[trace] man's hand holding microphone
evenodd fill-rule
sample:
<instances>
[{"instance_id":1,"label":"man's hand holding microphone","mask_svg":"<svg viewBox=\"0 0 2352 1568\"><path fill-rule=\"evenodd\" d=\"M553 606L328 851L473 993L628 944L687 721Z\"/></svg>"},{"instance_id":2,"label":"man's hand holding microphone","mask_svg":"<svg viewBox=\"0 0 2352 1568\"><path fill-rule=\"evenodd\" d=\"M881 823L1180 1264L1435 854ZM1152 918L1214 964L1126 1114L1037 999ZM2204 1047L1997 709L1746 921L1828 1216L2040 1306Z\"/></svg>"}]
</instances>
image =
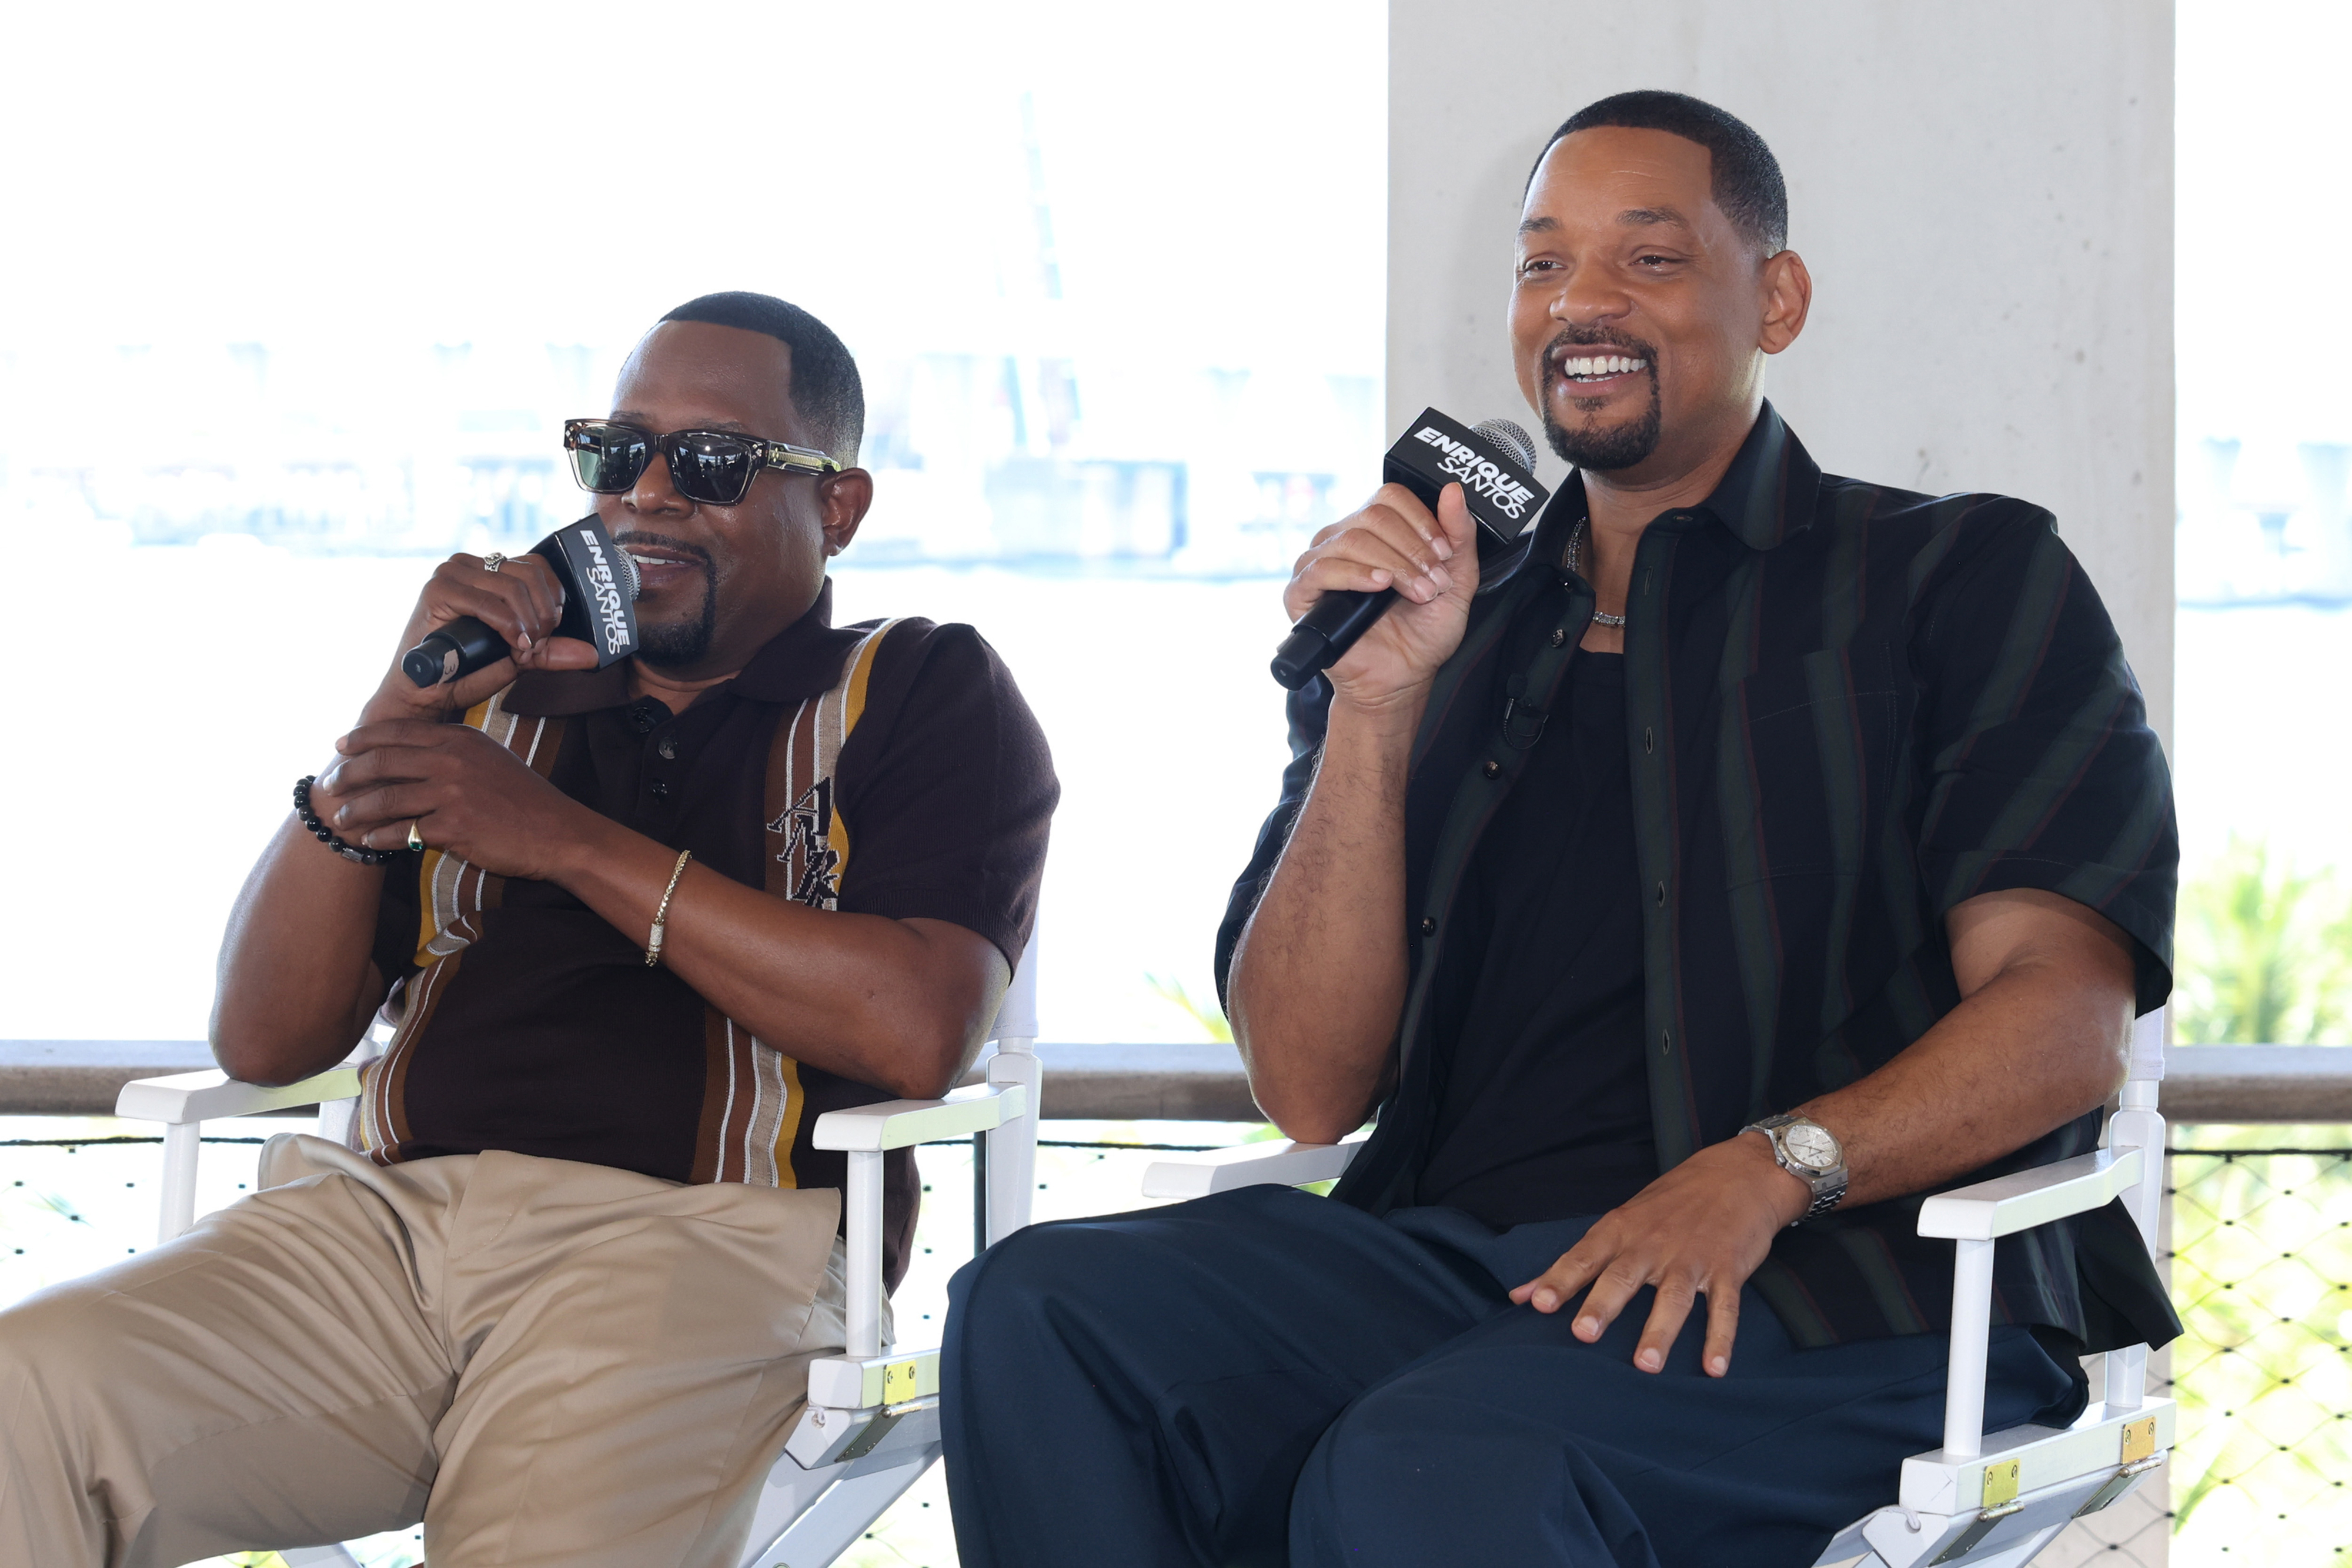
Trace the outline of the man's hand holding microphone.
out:
<instances>
[{"instance_id":1,"label":"man's hand holding microphone","mask_svg":"<svg viewBox=\"0 0 2352 1568\"><path fill-rule=\"evenodd\" d=\"M551 868L564 815L584 811L487 734L454 721L528 670L586 670L599 666L598 649L580 638L558 635L567 605L567 589L552 564L537 554L483 557L459 553L439 565L421 592L398 647L415 649L429 633L471 616L503 640L509 653L454 679L420 687L395 658L362 710L357 727L336 741L337 759L310 786L311 808L346 842L374 850L396 850L420 843L453 852L499 875L542 876Z\"/></svg>"},{"instance_id":2,"label":"man's hand holding microphone","mask_svg":"<svg viewBox=\"0 0 2352 1568\"><path fill-rule=\"evenodd\" d=\"M1328 593L1396 591L1399 600L1325 671L1336 701L1360 712L1418 722L1422 702L1435 674L1460 643L1480 574L1475 524L1458 482L1443 487L1434 511L1402 483L1383 484L1363 508L1318 532L1297 563L1284 596L1285 610L1298 622Z\"/></svg>"},{"instance_id":3,"label":"man's hand holding microphone","mask_svg":"<svg viewBox=\"0 0 2352 1568\"><path fill-rule=\"evenodd\" d=\"M1544 501L1523 433L1496 422L1468 428L1428 409L1389 452L1386 481L1362 509L1321 532L1296 564L1284 601L1296 623L1275 657L1276 679L1295 689L1319 672L1333 692L1317 772L1274 875L1235 953L1230 991L1235 1031L1259 1103L1291 1138L1333 1143L1360 1127L1386 1086L1407 972L1403 806L1412 743L1436 674L1461 643L1484 569L1506 570Z\"/></svg>"}]
</instances>

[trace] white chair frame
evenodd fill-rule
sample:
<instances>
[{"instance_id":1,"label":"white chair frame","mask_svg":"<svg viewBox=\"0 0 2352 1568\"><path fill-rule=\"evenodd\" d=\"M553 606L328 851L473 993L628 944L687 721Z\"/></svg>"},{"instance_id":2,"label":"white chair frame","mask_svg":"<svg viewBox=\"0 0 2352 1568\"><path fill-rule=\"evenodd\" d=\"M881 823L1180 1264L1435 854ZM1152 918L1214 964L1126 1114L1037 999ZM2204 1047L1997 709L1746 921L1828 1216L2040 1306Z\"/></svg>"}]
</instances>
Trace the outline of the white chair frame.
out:
<instances>
[{"instance_id":1,"label":"white chair frame","mask_svg":"<svg viewBox=\"0 0 2352 1568\"><path fill-rule=\"evenodd\" d=\"M848 1548L926 1471L940 1452L937 1349L886 1353L881 1333L884 1155L891 1149L980 1134L986 1136L985 1231L991 1244L1029 1223L1043 1067L1035 1054L1037 942L1033 936L999 1010L982 1082L939 1099L887 1102L821 1115L812 1133L815 1147L845 1152L845 1227L847 1343L842 1354L812 1362L807 1402L761 1491L740 1568L824 1568ZM205 1121L320 1105L322 1136L347 1139L359 1090L358 1064L350 1063L278 1089L243 1083L214 1070L132 1082L118 1096L117 1116L161 1123L164 1129L164 1172L158 1243L180 1236L194 1224L197 1165ZM343 1545L280 1548L290 1568L358 1568Z\"/></svg>"},{"instance_id":2,"label":"white chair frame","mask_svg":"<svg viewBox=\"0 0 2352 1568\"><path fill-rule=\"evenodd\" d=\"M1917 1233L1956 1241L1955 1293L1943 1446L1904 1461L1896 1501L1854 1521L1834 1538L1815 1568L2022 1568L2078 1517L2105 1509L2130 1493L2169 1457L2177 1431L2176 1402L2146 1392L2149 1349L2145 1343L2105 1354L2102 1393L2067 1429L2026 1425L1988 1435L1983 1429L1993 1254L1997 1239L2104 1206L2121 1195L2153 1255L2164 1195L2165 1123L2157 1106L2164 1066L2165 1014L2160 1010L2139 1019L2133 1031L2126 1082L2098 1152L1933 1196L1922 1207ZM1146 1197L1188 1199L1252 1185L1301 1185L1339 1177L1364 1142L1361 1134L1338 1145L1259 1144L1152 1163L1143 1179Z\"/></svg>"}]
</instances>

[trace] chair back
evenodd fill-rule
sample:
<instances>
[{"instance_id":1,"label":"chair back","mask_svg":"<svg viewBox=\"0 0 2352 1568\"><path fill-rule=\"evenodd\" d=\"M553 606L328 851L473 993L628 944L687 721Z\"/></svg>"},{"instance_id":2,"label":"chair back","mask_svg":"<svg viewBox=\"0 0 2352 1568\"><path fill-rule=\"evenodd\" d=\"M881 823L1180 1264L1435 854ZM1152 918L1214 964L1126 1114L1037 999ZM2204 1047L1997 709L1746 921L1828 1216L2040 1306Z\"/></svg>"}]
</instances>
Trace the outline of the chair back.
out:
<instances>
[{"instance_id":1,"label":"chair back","mask_svg":"<svg viewBox=\"0 0 2352 1568\"><path fill-rule=\"evenodd\" d=\"M1037 963L1039 938L1034 927L1011 977L988 1038L1000 1043L1009 1040L1034 1042L1038 1035L1037 1014Z\"/></svg>"},{"instance_id":2,"label":"chair back","mask_svg":"<svg viewBox=\"0 0 2352 1568\"><path fill-rule=\"evenodd\" d=\"M992 1244L1029 1223L1033 1200L1043 1071L1034 1048L1039 1034L1037 995L1040 940L1034 925L1003 998L992 1033L996 1051L985 1061L985 1081L991 1084L1022 1084L1026 1092L1026 1113L983 1135L985 1203L979 1245Z\"/></svg>"},{"instance_id":3,"label":"chair back","mask_svg":"<svg viewBox=\"0 0 2352 1568\"><path fill-rule=\"evenodd\" d=\"M2116 1111L2109 1119L2105 1140L2111 1149L2137 1147L2144 1152L2137 1183L2123 1197L2152 1258L2157 1256L2166 1184L2167 1124L2158 1108L2160 1081L2164 1078L2168 1009L2158 1009L2136 1020L2129 1040L2126 1075ZM2103 1358L2104 1402L2112 1408L2137 1408L2145 1399L2148 1347L2143 1344L2108 1352Z\"/></svg>"},{"instance_id":4,"label":"chair back","mask_svg":"<svg viewBox=\"0 0 2352 1568\"><path fill-rule=\"evenodd\" d=\"M2164 1077L2169 1009L2158 1009L2135 1021L2128 1047L2126 1079L2106 1131L2106 1144L2111 1148L2140 1147L2147 1152L2138 1182L2126 1197L2127 1205L2153 1256L2156 1250L2165 1183L2163 1155L2166 1145L2166 1123L2158 1109L2160 1083Z\"/></svg>"}]
</instances>

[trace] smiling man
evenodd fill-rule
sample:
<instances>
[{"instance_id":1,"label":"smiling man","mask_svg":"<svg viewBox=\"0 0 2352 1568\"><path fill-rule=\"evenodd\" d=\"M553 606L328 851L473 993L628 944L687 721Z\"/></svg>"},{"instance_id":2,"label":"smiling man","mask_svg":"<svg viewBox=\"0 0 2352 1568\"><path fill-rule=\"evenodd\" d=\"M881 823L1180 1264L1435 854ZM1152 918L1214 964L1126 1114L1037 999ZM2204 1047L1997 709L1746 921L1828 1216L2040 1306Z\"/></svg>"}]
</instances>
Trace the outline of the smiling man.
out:
<instances>
[{"instance_id":1,"label":"smiling man","mask_svg":"<svg viewBox=\"0 0 2352 1568\"><path fill-rule=\"evenodd\" d=\"M1993 495L1926 497L1822 474L1761 393L1765 361L1797 340L1812 301L1776 160L1752 129L1697 99L1643 91L1599 101L1562 125L1532 170L1519 225L1510 326L1520 385L1573 476L1538 521L1529 550L1484 580L1458 488L1433 513L1396 486L1318 538L1286 590L1294 618L1328 591L1398 588L1402 601L1291 707L1295 761L1219 936L1220 975L1258 1104L1291 1137L1327 1144L1379 1120L1332 1199L1264 1186L1132 1217L1033 1227L959 1275L942 1366L950 1485L965 1568L1117 1563L1809 1565L1836 1530L1895 1496L1901 1459L1938 1444L1952 1279L1949 1247L1915 1235L1923 1193L2092 1149L2134 1019L2167 996L2176 845L2167 771L2110 622L2045 511ZM2120 1205L2000 1245L1986 1424L2068 1419L2081 1406L2080 1354L2178 1333L2145 1250Z\"/></svg>"},{"instance_id":2,"label":"smiling man","mask_svg":"<svg viewBox=\"0 0 2352 1568\"><path fill-rule=\"evenodd\" d=\"M736 293L699 298L666 317L627 360L611 417L566 427L576 474L642 574L640 656L598 672L587 645L556 637L562 591L539 559L457 556L436 570L396 646L467 614L496 628L514 655L453 685L419 690L394 664L251 874L227 932L212 1038L221 1063L240 1079L284 1083L332 1066L378 1021L390 1041L367 1068L354 1147L280 1136L264 1149L257 1192L167 1245L0 1313L0 1560L167 1566L223 1552L340 1542L417 1522L435 1565L734 1564L760 1489L802 1404L807 1363L844 1343L839 1155L810 1145L825 1110L944 1091L973 1057L1029 932L1056 787L1043 738L1002 664L971 629L919 620L833 628L825 560L851 544L873 492L856 460L864 408L856 363L822 322L779 299ZM887 1168L886 1274L902 1274L919 1189L906 1150Z\"/></svg>"}]
</instances>

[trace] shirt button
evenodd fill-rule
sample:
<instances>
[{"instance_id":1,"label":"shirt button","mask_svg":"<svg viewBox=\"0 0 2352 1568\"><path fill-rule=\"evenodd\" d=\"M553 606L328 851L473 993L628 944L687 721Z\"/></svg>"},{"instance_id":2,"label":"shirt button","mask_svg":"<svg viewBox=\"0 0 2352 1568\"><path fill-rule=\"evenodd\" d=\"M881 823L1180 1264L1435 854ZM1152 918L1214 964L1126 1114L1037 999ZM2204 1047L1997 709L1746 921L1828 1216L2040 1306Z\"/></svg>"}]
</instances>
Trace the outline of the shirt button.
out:
<instances>
[{"instance_id":1,"label":"shirt button","mask_svg":"<svg viewBox=\"0 0 2352 1568\"><path fill-rule=\"evenodd\" d=\"M650 792L656 799L666 799L669 793L669 786L666 780L656 779L649 785Z\"/></svg>"},{"instance_id":2,"label":"shirt button","mask_svg":"<svg viewBox=\"0 0 2352 1568\"><path fill-rule=\"evenodd\" d=\"M671 737L664 737L656 745L657 754L664 759L674 759L677 754L676 740Z\"/></svg>"},{"instance_id":3,"label":"shirt button","mask_svg":"<svg viewBox=\"0 0 2352 1568\"><path fill-rule=\"evenodd\" d=\"M631 710L631 724L641 734L650 733L659 723L650 709L642 706Z\"/></svg>"},{"instance_id":4,"label":"shirt button","mask_svg":"<svg viewBox=\"0 0 2352 1568\"><path fill-rule=\"evenodd\" d=\"M1643 747L1645 755L1650 754L1654 749L1654 735L1651 727L1645 727L1643 732Z\"/></svg>"},{"instance_id":5,"label":"shirt button","mask_svg":"<svg viewBox=\"0 0 2352 1568\"><path fill-rule=\"evenodd\" d=\"M1666 902L1667 889L1665 882L1662 880L1656 885L1655 895L1658 907L1664 908Z\"/></svg>"},{"instance_id":6,"label":"shirt button","mask_svg":"<svg viewBox=\"0 0 2352 1568\"><path fill-rule=\"evenodd\" d=\"M1482 765L1483 775L1487 779L1491 779L1497 777L1501 769L1500 762L1489 759Z\"/></svg>"},{"instance_id":7,"label":"shirt button","mask_svg":"<svg viewBox=\"0 0 2352 1568\"><path fill-rule=\"evenodd\" d=\"M1662 1031L1661 1043L1662 1054L1670 1054L1672 1049L1671 1035L1670 1031Z\"/></svg>"},{"instance_id":8,"label":"shirt button","mask_svg":"<svg viewBox=\"0 0 2352 1568\"><path fill-rule=\"evenodd\" d=\"M1433 916L1424 916L1421 923L1421 931L1425 936L1433 935L1437 927L1437 923Z\"/></svg>"},{"instance_id":9,"label":"shirt button","mask_svg":"<svg viewBox=\"0 0 2352 1568\"><path fill-rule=\"evenodd\" d=\"M1566 632L1564 628L1555 628L1550 634L1551 646L1558 647L1564 645L1566 639Z\"/></svg>"}]
</instances>

